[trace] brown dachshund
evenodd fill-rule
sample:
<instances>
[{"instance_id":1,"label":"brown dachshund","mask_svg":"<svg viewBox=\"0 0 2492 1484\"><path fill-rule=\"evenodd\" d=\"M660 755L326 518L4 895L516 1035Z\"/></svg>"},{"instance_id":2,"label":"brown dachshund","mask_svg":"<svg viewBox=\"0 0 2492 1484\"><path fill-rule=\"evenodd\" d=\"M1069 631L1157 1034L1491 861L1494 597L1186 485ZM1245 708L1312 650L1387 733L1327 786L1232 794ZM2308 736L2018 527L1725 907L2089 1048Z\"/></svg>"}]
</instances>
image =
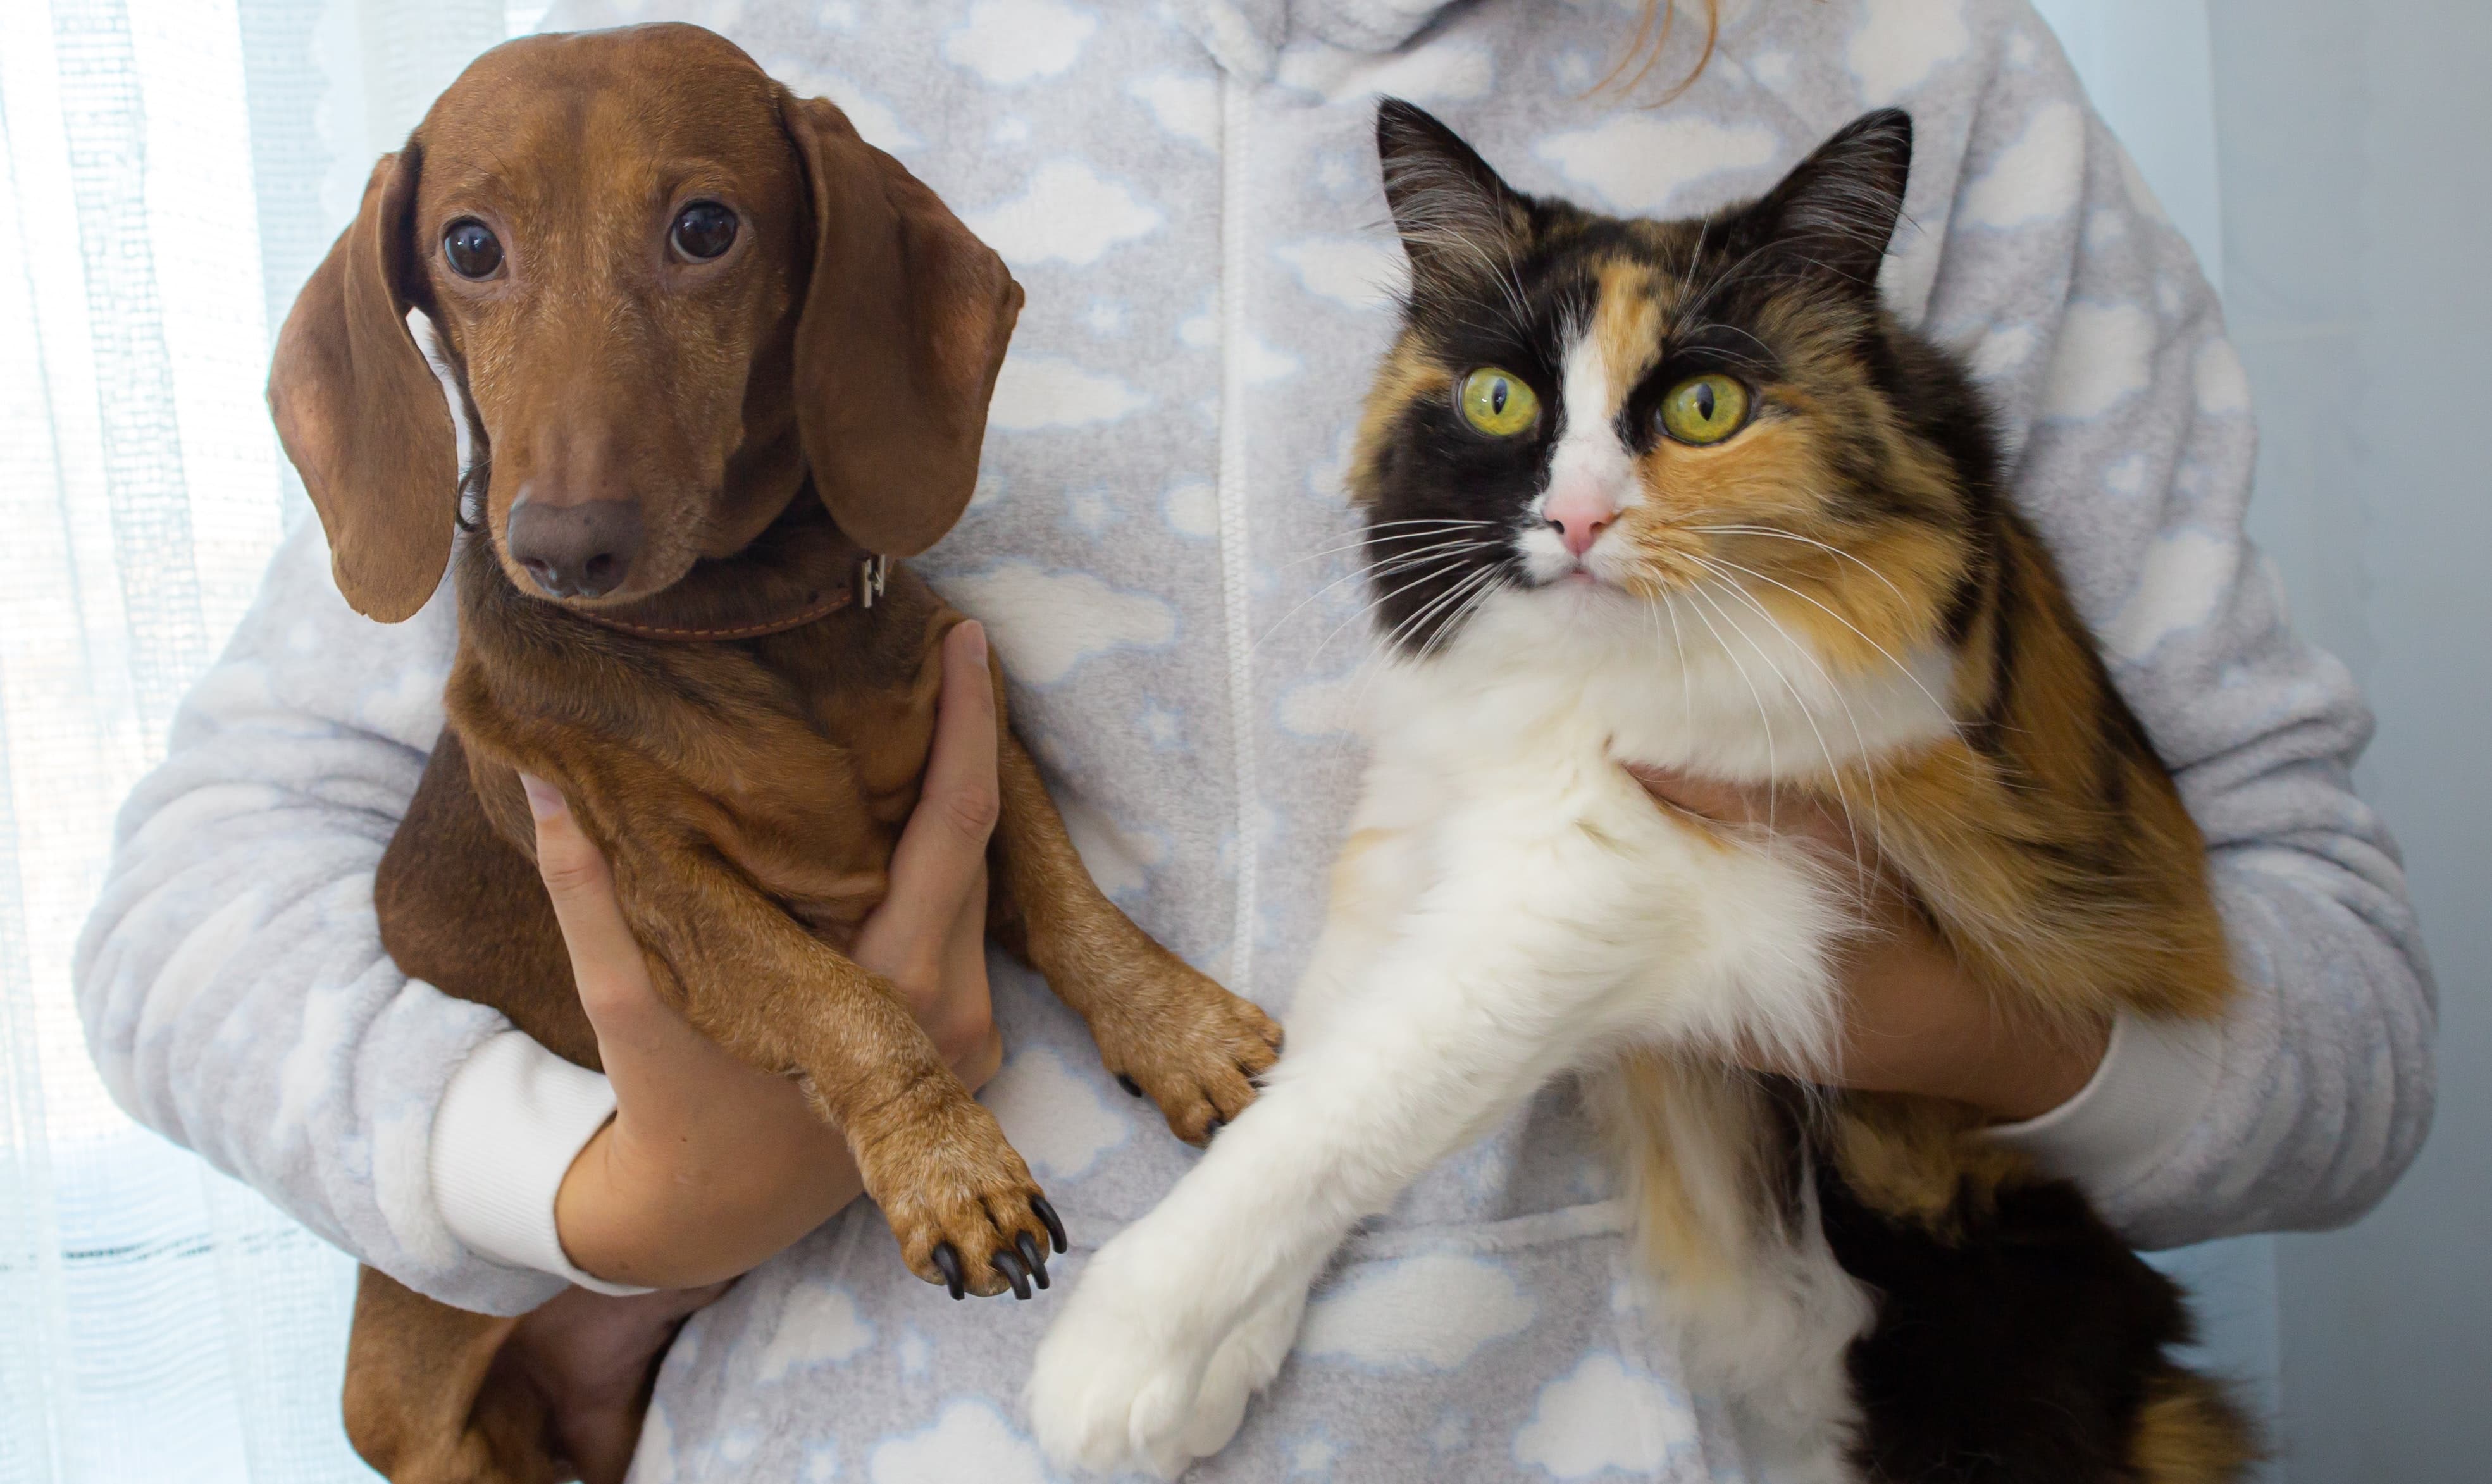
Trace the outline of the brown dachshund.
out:
<instances>
[{"instance_id":1,"label":"brown dachshund","mask_svg":"<svg viewBox=\"0 0 2492 1484\"><path fill-rule=\"evenodd\" d=\"M371 177L360 213L309 282L282 332L269 391L279 430L330 535L339 588L366 615L397 622L425 604L456 552L460 636L443 733L375 882L384 945L406 972L500 1010L551 1051L593 1067L598 1054L533 857L519 769L555 783L602 848L660 991L697 1026L753 1065L796 1079L845 1137L912 1271L953 1292L1023 1293L1065 1236L1025 1166L911 1018L900 994L842 952L884 891L891 851L916 800L932 736L942 635L962 617L891 558L919 553L950 528L971 494L989 397L1024 295L999 259L894 160L865 143L831 103L795 99L730 44L697 27L668 25L511 42L476 61ZM1027 752L1002 737L990 930L1086 1019L1108 1068L1155 1099L1175 1133L1198 1143L1248 1103L1281 1038L1274 1024L1146 937L1087 878ZM562 1479L542 1400L493 1366L513 1321L460 1313L366 1270L348 1360L346 1421L357 1449L400 1484ZM405 320L413 308L431 320L477 440L462 491L448 404Z\"/></svg>"}]
</instances>

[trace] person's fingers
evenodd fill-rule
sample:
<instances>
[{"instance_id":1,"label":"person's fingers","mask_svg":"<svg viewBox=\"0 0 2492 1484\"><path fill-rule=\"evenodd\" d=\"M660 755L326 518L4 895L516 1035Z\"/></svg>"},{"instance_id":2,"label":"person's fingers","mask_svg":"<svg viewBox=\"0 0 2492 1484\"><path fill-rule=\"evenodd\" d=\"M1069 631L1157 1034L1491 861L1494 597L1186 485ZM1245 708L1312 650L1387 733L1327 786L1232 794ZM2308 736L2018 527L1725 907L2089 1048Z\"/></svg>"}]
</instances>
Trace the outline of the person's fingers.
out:
<instances>
[{"instance_id":1,"label":"person's fingers","mask_svg":"<svg viewBox=\"0 0 2492 1484\"><path fill-rule=\"evenodd\" d=\"M874 936L889 944L939 944L981 880L987 846L999 814L996 714L982 627L966 620L947 635L943 650L943 678L932 749L921 797L896 847L890 870L891 890L876 915Z\"/></svg>"},{"instance_id":2,"label":"person's fingers","mask_svg":"<svg viewBox=\"0 0 2492 1484\"><path fill-rule=\"evenodd\" d=\"M986 878L981 873L944 935L932 983L905 985L915 1012L947 1061L956 1062L991 1037L994 1026L986 962Z\"/></svg>"},{"instance_id":3,"label":"person's fingers","mask_svg":"<svg viewBox=\"0 0 2492 1484\"><path fill-rule=\"evenodd\" d=\"M625 922L606 859L581 828L560 789L524 772L519 776L535 823L538 865L571 958L578 994L602 1038L614 1019L655 1000L641 948Z\"/></svg>"},{"instance_id":4,"label":"person's fingers","mask_svg":"<svg viewBox=\"0 0 2492 1484\"><path fill-rule=\"evenodd\" d=\"M1696 777L1665 769L1630 764L1627 771L1656 799L1675 807L1725 823L1742 824L1757 821L1747 791L1738 786Z\"/></svg>"}]
</instances>

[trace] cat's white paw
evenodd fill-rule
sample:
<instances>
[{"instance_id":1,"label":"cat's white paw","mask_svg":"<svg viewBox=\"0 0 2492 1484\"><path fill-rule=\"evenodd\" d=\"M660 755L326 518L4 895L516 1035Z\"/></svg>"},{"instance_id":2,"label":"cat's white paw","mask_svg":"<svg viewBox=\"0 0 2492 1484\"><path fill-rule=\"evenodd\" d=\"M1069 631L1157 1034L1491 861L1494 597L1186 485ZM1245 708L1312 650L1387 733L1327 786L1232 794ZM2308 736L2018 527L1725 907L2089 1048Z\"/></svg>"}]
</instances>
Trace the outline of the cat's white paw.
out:
<instances>
[{"instance_id":1,"label":"cat's white paw","mask_svg":"<svg viewBox=\"0 0 2492 1484\"><path fill-rule=\"evenodd\" d=\"M1293 1346L1305 1301L1305 1290L1296 1288L1286 1299L1269 1302L1229 1332L1208 1364L1193 1409L1193 1418L1181 1441L1189 1457L1202 1458L1222 1449L1236 1433L1251 1398L1274 1379Z\"/></svg>"},{"instance_id":2,"label":"cat's white paw","mask_svg":"<svg viewBox=\"0 0 2492 1484\"><path fill-rule=\"evenodd\" d=\"M1195 1459L1217 1451L1234 1435L1253 1392L1271 1378L1289 1350L1301 1299L1255 1313L1241 1325L1201 1310L1202 1287L1184 1281L1182 1260L1118 1239L1095 1257L1038 1349L1024 1398L1034 1435L1053 1464L1106 1473L1137 1470L1171 1479Z\"/></svg>"}]
</instances>

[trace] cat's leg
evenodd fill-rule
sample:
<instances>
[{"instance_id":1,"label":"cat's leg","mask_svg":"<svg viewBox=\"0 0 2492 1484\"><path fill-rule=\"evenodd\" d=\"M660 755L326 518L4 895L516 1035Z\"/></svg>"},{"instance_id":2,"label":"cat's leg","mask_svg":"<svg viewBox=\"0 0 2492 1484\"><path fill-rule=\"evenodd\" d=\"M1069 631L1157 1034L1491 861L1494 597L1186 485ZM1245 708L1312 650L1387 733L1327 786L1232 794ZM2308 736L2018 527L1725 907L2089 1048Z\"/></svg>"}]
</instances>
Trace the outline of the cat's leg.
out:
<instances>
[{"instance_id":1,"label":"cat's leg","mask_svg":"<svg viewBox=\"0 0 2492 1484\"><path fill-rule=\"evenodd\" d=\"M1587 1083L1595 1109L1619 1148L1643 1249L1652 1267L1645 1296L1676 1331L1691 1385L1728 1402L1751 1472L1781 1484L1852 1484L1858 1476L1850 1460L1859 1415L1846 1360L1853 1342L1869 1327L1874 1300L1837 1262L1822 1230L1809 1155L1800 1137L1801 1110L1779 1102L1757 1076L1704 1055L1642 1049L1626 1054Z\"/></svg>"},{"instance_id":2,"label":"cat's leg","mask_svg":"<svg viewBox=\"0 0 2492 1484\"><path fill-rule=\"evenodd\" d=\"M1395 923L1416 895L1413 844L1407 831L1375 827L1355 829L1335 867L1328 919L1294 994L1287 1021L1293 1047L1320 1045L1327 1033L1326 1021L1370 970L1390 941ZM1253 1396L1276 1376L1294 1342L1315 1269L1293 1281L1276 1282L1274 1291L1222 1339L1206 1363L1192 1421L1177 1451L1180 1460L1215 1453L1235 1432Z\"/></svg>"},{"instance_id":3,"label":"cat's leg","mask_svg":"<svg viewBox=\"0 0 2492 1484\"><path fill-rule=\"evenodd\" d=\"M1396 803L1389 779L1385 787L1371 789L1333 867L1327 924L1292 994L1287 1019L1290 1033L1316 1043L1325 1037L1327 1017L1350 999L1392 941L1398 926L1419 896L1425 878L1423 830ZM1208 1361L1182 1452L1188 1457L1202 1457L1218 1450L1233 1436L1253 1396L1274 1380L1294 1344L1311 1286L1322 1264L1292 1281L1284 1281L1231 1330Z\"/></svg>"},{"instance_id":4,"label":"cat's leg","mask_svg":"<svg viewBox=\"0 0 2492 1484\"><path fill-rule=\"evenodd\" d=\"M1624 973L1586 948L1582 922L1568 911L1539 912L1500 876L1505 911L1456 899L1413 914L1370 968L1339 992L1304 1037L1292 1020L1291 1044L1261 1097L1229 1127L1161 1205L1100 1249L1039 1350L1026 1397L1037 1437L1056 1462L1109 1471L1137 1467L1167 1475L1228 1440L1251 1389L1279 1366L1308 1286L1354 1223L1380 1211L1425 1170L1504 1117L1608 1028L1611 995Z\"/></svg>"}]
</instances>

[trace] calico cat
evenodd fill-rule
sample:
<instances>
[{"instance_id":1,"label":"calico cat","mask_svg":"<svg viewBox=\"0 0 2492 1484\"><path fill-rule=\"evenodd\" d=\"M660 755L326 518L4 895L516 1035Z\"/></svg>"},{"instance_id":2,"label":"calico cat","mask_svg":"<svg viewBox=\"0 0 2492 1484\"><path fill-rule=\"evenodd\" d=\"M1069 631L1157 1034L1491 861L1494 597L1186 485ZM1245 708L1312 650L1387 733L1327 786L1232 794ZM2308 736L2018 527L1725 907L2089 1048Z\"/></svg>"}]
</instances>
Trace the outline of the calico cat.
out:
<instances>
[{"instance_id":1,"label":"calico cat","mask_svg":"<svg viewBox=\"0 0 2492 1484\"><path fill-rule=\"evenodd\" d=\"M1782 1484L1933 1480L2172 1484L2238 1478L2255 1449L2221 1389L2173 1361L2189 1329L2177 1290L2124 1248L2075 1190L1983 1138L1973 1111L1939 1100L1813 1088L1735 1069L1735 1048L1768 1047L1786 1064L1828 1066L1840 1021L1832 957L1864 924L1855 863L1656 808L1623 762L1762 786L1842 812L2003 1015L2049 1032L2105 1013L2211 1018L2233 988L2199 836L2143 729L2119 697L2036 534L2007 502L1992 422L1962 367L1884 311L1875 282L1906 193L1913 127L1901 111L1870 113L1834 136L1759 201L1691 222L1621 221L1517 192L1435 118L1388 101L1377 120L1387 199L1413 269L1401 333L1371 391L1351 467L1388 654L1374 691L1368 785L1336 871L1331 911L1264 1092L1158 1207L1097 1253L1039 1353L1028 1400L1039 1439L1059 1462L1171 1471L1223 1444L1290 1350L1310 1283L1350 1230L1559 1074L1578 1074L1615 1143L1657 1304L1681 1333L1692 1383L1729 1401L1753 1476Z\"/></svg>"}]
</instances>

